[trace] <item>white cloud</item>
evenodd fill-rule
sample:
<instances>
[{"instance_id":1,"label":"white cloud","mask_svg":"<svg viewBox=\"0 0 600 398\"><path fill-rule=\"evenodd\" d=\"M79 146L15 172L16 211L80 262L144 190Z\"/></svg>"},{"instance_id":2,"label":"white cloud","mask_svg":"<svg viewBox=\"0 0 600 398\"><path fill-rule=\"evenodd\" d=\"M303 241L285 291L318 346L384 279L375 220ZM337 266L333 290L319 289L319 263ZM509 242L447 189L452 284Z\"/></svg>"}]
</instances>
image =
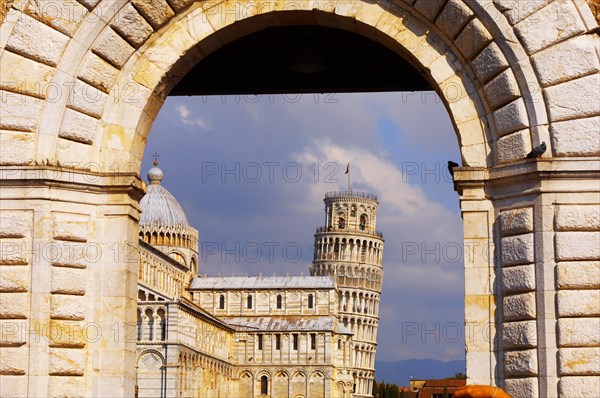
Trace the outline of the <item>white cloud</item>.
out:
<instances>
[{"instance_id":1,"label":"white cloud","mask_svg":"<svg viewBox=\"0 0 600 398\"><path fill-rule=\"evenodd\" d=\"M189 117L191 114L189 108L182 104L178 104L175 108L179 114L180 120L183 124L190 126L197 126L204 129L209 130L210 128L206 122L202 118L198 117L191 120Z\"/></svg>"}]
</instances>

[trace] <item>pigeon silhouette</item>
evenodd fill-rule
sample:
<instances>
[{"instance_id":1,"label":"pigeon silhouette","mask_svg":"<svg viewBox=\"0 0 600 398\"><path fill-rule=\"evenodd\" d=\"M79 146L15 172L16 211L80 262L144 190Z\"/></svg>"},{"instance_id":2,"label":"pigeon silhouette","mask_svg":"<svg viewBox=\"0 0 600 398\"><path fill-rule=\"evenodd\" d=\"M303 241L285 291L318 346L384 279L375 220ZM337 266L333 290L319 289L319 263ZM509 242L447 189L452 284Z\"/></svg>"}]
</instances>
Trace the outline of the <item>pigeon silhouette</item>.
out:
<instances>
[{"instance_id":1,"label":"pigeon silhouette","mask_svg":"<svg viewBox=\"0 0 600 398\"><path fill-rule=\"evenodd\" d=\"M535 147L526 157L528 159L536 158L540 156L545 152L547 148L545 142L542 142L540 145Z\"/></svg>"},{"instance_id":2,"label":"pigeon silhouette","mask_svg":"<svg viewBox=\"0 0 600 398\"><path fill-rule=\"evenodd\" d=\"M454 174L453 168L454 170L454 168L459 166L459 164L455 162L451 161L448 161L448 170L450 174L453 178Z\"/></svg>"}]
</instances>

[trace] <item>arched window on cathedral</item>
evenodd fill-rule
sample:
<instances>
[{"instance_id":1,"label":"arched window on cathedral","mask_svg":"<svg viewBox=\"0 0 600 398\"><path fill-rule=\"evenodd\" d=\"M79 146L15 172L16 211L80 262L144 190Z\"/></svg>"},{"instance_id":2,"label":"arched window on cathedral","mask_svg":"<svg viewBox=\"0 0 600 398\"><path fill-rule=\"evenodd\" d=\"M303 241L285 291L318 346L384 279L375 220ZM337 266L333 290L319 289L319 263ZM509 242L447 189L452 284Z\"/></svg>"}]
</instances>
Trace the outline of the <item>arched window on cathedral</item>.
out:
<instances>
[{"instance_id":1,"label":"arched window on cathedral","mask_svg":"<svg viewBox=\"0 0 600 398\"><path fill-rule=\"evenodd\" d=\"M219 309L225 309L225 297L224 295L220 295L219 300Z\"/></svg>"},{"instance_id":2,"label":"arched window on cathedral","mask_svg":"<svg viewBox=\"0 0 600 398\"><path fill-rule=\"evenodd\" d=\"M154 315L151 309L146 309L145 313L148 320L148 340L153 340L154 338Z\"/></svg>"},{"instance_id":3,"label":"arched window on cathedral","mask_svg":"<svg viewBox=\"0 0 600 398\"><path fill-rule=\"evenodd\" d=\"M276 300L276 307L277 309L281 309L282 307L282 295L280 294L278 294Z\"/></svg>"},{"instance_id":4,"label":"arched window on cathedral","mask_svg":"<svg viewBox=\"0 0 600 398\"><path fill-rule=\"evenodd\" d=\"M252 309L253 303L252 295L249 294L247 297L247 307L248 309Z\"/></svg>"},{"instance_id":5,"label":"arched window on cathedral","mask_svg":"<svg viewBox=\"0 0 600 398\"><path fill-rule=\"evenodd\" d=\"M161 341L165 341L167 338L166 320L165 311L162 309L157 310L157 314L159 318L160 326L159 337Z\"/></svg>"},{"instance_id":6,"label":"arched window on cathedral","mask_svg":"<svg viewBox=\"0 0 600 398\"><path fill-rule=\"evenodd\" d=\"M313 294L309 294L308 297L308 308L311 309L314 307L314 298Z\"/></svg>"},{"instance_id":7,"label":"arched window on cathedral","mask_svg":"<svg viewBox=\"0 0 600 398\"><path fill-rule=\"evenodd\" d=\"M142 340L143 330L143 323L140 310L138 310L137 313L137 341Z\"/></svg>"},{"instance_id":8,"label":"arched window on cathedral","mask_svg":"<svg viewBox=\"0 0 600 398\"><path fill-rule=\"evenodd\" d=\"M268 395L268 380L267 376L263 375L261 378L261 395Z\"/></svg>"}]
</instances>

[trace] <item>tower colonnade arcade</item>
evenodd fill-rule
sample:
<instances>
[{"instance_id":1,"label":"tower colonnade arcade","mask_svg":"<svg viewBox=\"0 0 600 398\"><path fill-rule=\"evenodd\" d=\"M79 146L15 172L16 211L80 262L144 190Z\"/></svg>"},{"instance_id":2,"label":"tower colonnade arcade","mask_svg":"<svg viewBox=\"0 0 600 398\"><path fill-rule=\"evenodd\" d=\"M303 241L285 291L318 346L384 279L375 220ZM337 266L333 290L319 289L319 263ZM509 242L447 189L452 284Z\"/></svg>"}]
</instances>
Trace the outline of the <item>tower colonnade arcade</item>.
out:
<instances>
[{"instance_id":1,"label":"tower colonnade arcade","mask_svg":"<svg viewBox=\"0 0 600 398\"><path fill-rule=\"evenodd\" d=\"M355 387L354 396L371 396L374 380L376 341L378 320L373 303L378 302L381 291L383 242L383 234L376 230L376 221L378 201L376 195L353 191L331 192L325 195L325 226L317 229L315 236L315 249L313 263L310 268L311 275L327 275L337 278L339 301L339 320L347 328L353 332L354 349L353 372Z\"/></svg>"},{"instance_id":2,"label":"tower colonnade arcade","mask_svg":"<svg viewBox=\"0 0 600 398\"><path fill-rule=\"evenodd\" d=\"M0 27L1 100L0 217L2 296L0 315L3 366L0 370L2 394L14 396L80 395L132 396L134 392L135 342L113 337L116 331L136 322L137 261L130 261L130 253L137 252L139 204L144 189L138 174L148 132L168 92L191 67L229 42L267 27L294 25L319 25L356 32L402 55L426 77L447 108L459 141L463 167L454 171L464 221L465 257L465 320L468 330L478 331L466 342L468 382L498 385L529 396L586 396L598 391L598 339L594 337L599 313L590 300L597 296L598 230L594 215L600 201L598 188L600 103L597 20L584 0L552 0L533 2L498 0L297 1L87 0L56 3L69 17L56 19L34 1L16 0L7 2ZM85 340L75 327L69 336L34 339L18 331L49 325L61 329L68 322L99 325L99 340ZM526 154L543 140L549 148L538 160L524 160ZM47 247L62 247L62 255L39 255Z\"/></svg>"}]
</instances>

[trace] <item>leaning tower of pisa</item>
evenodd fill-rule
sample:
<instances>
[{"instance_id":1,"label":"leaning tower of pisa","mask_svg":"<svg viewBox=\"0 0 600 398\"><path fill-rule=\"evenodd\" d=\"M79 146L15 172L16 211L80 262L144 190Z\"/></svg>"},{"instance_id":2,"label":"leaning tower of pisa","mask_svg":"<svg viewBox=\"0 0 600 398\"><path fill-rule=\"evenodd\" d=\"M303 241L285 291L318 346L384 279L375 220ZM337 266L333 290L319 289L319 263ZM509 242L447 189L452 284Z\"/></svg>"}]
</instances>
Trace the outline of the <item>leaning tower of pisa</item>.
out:
<instances>
[{"instance_id":1,"label":"leaning tower of pisa","mask_svg":"<svg viewBox=\"0 0 600 398\"><path fill-rule=\"evenodd\" d=\"M376 219L378 203L377 197L371 194L351 191L326 193L325 198L325 224L317 229L315 236L315 250L313 263L310 270L312 275L330 275L336 277L339 291L339 320L353 332L354 356L353 361L355 388L354 397L372 397L377 330L379 317L378 312L383 272L382 266L383 236L376 228Z\"/></svg>"}]
</instances>

